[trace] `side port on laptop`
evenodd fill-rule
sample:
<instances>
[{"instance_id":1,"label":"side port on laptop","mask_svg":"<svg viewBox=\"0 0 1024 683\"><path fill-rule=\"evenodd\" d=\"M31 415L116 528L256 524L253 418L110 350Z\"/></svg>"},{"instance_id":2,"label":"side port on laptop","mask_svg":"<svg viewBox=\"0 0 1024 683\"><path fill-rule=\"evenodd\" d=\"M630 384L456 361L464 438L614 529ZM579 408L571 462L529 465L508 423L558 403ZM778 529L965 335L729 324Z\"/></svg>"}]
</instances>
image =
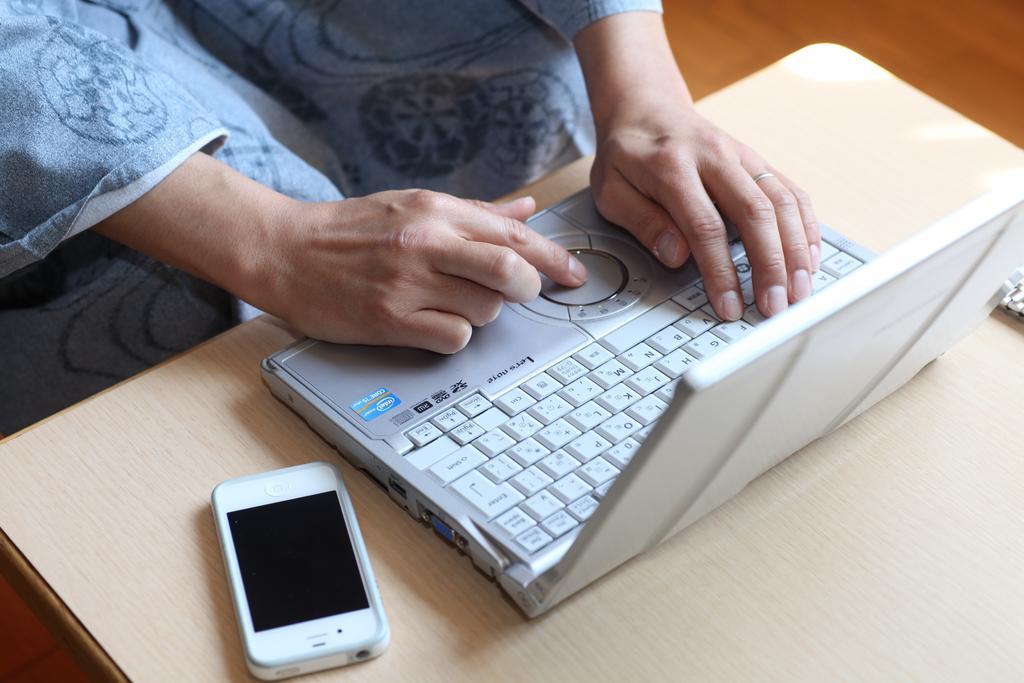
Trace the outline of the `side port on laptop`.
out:
<instances>
[{"instance_id":1,"label":"side port on laptop","mask_svg":"<svg viewBox=\"0 0 1024 683\"><path fill-rule=\"evenodd\" d=\"M445 540L454 545L461 551L466 551L469 545L468 540L456 531L439 517L424 507L420 513L420 519L425 523L432 527L435 532Z\"/></svg>"}]
</instances>

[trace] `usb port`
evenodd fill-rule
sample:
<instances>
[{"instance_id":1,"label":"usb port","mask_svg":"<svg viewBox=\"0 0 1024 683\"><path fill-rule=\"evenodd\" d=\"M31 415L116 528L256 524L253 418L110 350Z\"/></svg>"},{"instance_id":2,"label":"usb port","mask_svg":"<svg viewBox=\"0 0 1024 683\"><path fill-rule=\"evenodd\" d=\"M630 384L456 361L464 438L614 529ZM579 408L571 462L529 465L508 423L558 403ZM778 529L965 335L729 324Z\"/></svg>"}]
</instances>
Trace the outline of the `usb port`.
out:
<instances>
[{"instance_id":1,"label":"usb port","mask_svg":"<svg viewBox=\"0 0 1024 683\"><path fill-rule=\"evenodd\" d=\"M397 482L393 477L389 477L389 481L388 481L390 488L394 490L402 499L407 499L407 493L404 487Z\"/></svg>"},{"instance_id":2,"label":"usb port","mask_svg":"<svg viewBox=\"0 0 1024 683\"><path fill-rule=\"evenodd\" d=\"M438 534L451 543L456 543L456 535L455 531L436 516L431 516L431 525Z\"/></svg>"}]
</instances>

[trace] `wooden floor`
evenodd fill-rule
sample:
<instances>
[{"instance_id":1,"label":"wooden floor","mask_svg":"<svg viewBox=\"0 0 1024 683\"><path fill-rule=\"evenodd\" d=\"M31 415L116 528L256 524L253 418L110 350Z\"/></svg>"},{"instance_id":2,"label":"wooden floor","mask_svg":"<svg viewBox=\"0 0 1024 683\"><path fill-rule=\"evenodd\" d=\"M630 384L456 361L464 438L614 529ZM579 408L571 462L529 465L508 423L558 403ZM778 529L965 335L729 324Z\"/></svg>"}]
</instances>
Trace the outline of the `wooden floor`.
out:
<instances>
[{"instance_id":1,"label":"wooden floor","mask_svg":"<svg viewBox=\"0 0 1024 683\"><path fill-rule=\"evenodd\" d=\"M836 42L851 48L882 65L906 81L1023 147L1024 142L1024 0L733 0L664 0L670 36L678 59L696 97L712 92L777 60L800 47L817 42ZM85 680L64 652L7 585L0 578L0 683Z\"/></svg>"}]
</instances>

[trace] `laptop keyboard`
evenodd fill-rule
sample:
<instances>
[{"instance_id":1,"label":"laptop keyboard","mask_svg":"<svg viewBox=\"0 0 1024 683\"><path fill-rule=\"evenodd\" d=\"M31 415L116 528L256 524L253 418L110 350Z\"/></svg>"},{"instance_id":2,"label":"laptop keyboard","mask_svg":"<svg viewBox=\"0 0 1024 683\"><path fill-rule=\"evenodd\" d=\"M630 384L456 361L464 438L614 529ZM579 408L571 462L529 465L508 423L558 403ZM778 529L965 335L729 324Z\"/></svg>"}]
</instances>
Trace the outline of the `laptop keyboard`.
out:
<instances>
[{"instance_id":1,"label":"laptop keyboard","mask_svg":"<svg viewBox=\"0 0 1024 683\"><path fill-rule=\"evenodd\" d=\"M764 319L754 305L749 263L742 256L736 261L746 308L742 320L724 323L713 311L699 282L579 351L514 386L492 400L477 393L405 433L415 447L405 458L469 503L482 518L507 535L529 556L585 523L668 406L680 375L699 361L717 353L750 332ZM812 276L813 291L817 292L862 265L861 261L823 241L821 269Z\"/></svg>"}]
</instances>

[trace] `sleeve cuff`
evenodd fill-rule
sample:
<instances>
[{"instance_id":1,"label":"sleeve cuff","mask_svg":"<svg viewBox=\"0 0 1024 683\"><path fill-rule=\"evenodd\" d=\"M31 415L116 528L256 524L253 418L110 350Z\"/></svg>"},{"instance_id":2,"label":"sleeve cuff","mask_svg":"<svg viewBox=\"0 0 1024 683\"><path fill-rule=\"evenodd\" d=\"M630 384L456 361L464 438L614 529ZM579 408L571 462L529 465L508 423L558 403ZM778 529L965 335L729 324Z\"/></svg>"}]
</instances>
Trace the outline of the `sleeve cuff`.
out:
<instances>
[{"instance_id":1,"label":"sleeve cuff","mask_svg":"<svg viewBox=\"0 0 1024 683\"><path fill-rule=\"evenodd\" d=\"M212 154L225 143L228 133L224 128L215 128L200 136L172 157L160 164L159 159L147 158L154 155L153 150L146 150L104 177L91 193L74 219L63 239L67 239L92 227L137 200L169 175L194 153L201 151ZM123 177L128 167L147 167L155 163L160 165L124 185L118 185L117 179Z\"/></svg>"},{"instance_id":2,"label":"sleeve cuff","mask_svg":"<svg viewBox=\"0 0 1024 683\"><path fill-rule=\"evenodd\" d=\"M535 12L554 27L567 39L572 41L578 32L592 23L609 16L623 12L642 11L663 13L662 0L578 0L574 2L561 2L554 5L557 9L546 6L542 9L534 7ZM525 3L534 6L532 2Z\"/></svg>"}]
</instances>

